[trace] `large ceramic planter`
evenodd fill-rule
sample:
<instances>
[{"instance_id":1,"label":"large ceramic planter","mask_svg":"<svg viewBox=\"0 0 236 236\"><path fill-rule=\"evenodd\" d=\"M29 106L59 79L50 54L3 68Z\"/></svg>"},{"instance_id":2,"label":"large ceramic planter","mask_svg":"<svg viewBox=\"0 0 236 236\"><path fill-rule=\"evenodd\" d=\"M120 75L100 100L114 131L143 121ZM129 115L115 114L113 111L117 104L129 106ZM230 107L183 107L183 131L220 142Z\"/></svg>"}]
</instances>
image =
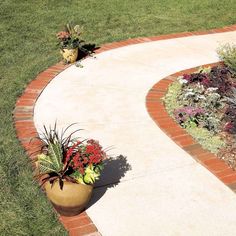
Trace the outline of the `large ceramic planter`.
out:
<instances>
[{"instance_id":1,"label":"large ceramic planter","mask_svg":"<svg viewBox=\"0 0 236 236\"><path fill-rule=\"evenodd\" d=\"M64 48L66 49L61 49L61 53L64 59L67 63L74 63L76 60L78 56L78 48L72 49L68 49Z\"/></svg>"},{"instance_id":2,"label":"large ceramic planter","mask_svg":"<svg viewBox=\"0 0 236 236\"><path fill-rule=\"evenodd\" d=\"M72 216L76 215L80 213L84 210L90 199L92 194L93 186L91 185L78 184L66 181L64 181L63 188L61 191L58 180L51 185L48 181L44 185L46 193L48 197L59 214L66 216Z\"/></svg>"}]
</instances>

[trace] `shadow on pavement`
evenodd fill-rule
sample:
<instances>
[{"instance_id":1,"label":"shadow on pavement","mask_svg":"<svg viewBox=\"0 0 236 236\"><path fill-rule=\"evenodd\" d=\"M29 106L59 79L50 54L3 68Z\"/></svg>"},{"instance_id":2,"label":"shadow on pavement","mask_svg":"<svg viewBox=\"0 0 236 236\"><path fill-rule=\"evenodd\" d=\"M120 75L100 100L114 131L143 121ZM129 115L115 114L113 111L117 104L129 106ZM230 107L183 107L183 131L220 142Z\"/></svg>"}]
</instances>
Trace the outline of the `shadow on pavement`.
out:
<instances>
[{"instance_id":1,"label":"shadow on pavement","mask_svg":"<svg viewBox=\"0 0 236 236\"><path fill-rule=\"evenodd\" d=\"M112 188L116 186L120 183L121 178L124 177L127 171L131 170L131 165L127 162L127 158L121 155L118 156L113 158L111 158L107 159L104 164L104 169L100 178L96 183L94 188L93 195L87 207L88 208L92 206L94 204L104 195L108 188Z\"/></svg>"}]
</instances>

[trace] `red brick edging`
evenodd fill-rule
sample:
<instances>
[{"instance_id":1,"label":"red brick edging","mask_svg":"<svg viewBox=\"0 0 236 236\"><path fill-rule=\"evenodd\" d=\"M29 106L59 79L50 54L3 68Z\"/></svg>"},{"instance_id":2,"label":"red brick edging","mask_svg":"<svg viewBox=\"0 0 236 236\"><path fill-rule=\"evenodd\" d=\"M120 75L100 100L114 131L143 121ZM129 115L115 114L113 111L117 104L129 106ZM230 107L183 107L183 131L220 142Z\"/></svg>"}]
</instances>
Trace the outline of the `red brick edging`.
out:
<instances>
[{"instance_id":1,"label":"red brick edging","mask_svg":"<svg viewBox=\"0 0 236 236\"><path fill-rule=\"evenodd\" d=\"M186 151L196 158L205 166L232 189L236 190L236 174L231 172L229 168L224 163L218 159L216 160L214 155L204 150L199 144L195 143L193 139L168 116L160 99L165 93L169 84L179 75L184 72L180 72L170 76L157 83L150 91L147 97L147 107L149 112L156 123L178 144ZM33 120L34 106L41 93L50 81L56 77L61 72L69 66L61 63L57 63L41 73L32 81L28 85L24 92L17 100L13 114L16 132L19 140L29 156L32 157L38 149L38 146L41 144L39 140L31 139L37 135L37 132ZM224 28L197 32L188 32L173 34L140 38L130 39L123 41L106 44L96 51L97 54L108 50L139 43L183 37L235 31L236 29L236 25L232 25ZM71 236L96 236L101 235L85 211L79 215L74 217L64 217L60 216L59 219L68 231ZM186 70L185 73L192 71L193 70ZM173 127L170 130L169 127Z\"/></svg>"},{"instance_id":2,"label":"red brick edging","mask_svg":"<svg viewBox=\"0 0 236 236\"><path fill-rule=\"evenodd\" d=\"M39 74L27 87L24 92L22 96L17 100L14 112L14 120L17 136L22 145L30 158L33 158L36 154L41 143L38 139L31 139L37 136L37 131L34 125L33 118L33 112L35 103L37 99L40 95L43 90L46 86L55 76L68 67L68 65L64 65L61 63L57 63L56 65L52 66L45 71ZM70 236L81 236L86 235L95 236L99 236L98 230L89 217L85 211L79 215L74 217L69 217L59 216L59 219L64 226L69 232Z\"/></svg>"},{"instance_id":3,"label":"red brick edging","mask_svg":"<svg viewBox=\"0 0 236 236\"><path fill-rule=\"evenodd\" d=\"M199 67L196 67L178 72L167 77L163 79L154 85L150 90L146 97L146 106L149 113L152 118L159 127L177 144L205 167L217 177L232 190L236 193L236 172L231 169L224 161L219 159L217 156L206 150L196 141L179 125L170 117L165 108L164 103L162 99L167 92L169 85L175 81L181 75L195 72ZM220 63L215 63L204 65L204 67L216 65Z\"/></svg>"}]
</instances>

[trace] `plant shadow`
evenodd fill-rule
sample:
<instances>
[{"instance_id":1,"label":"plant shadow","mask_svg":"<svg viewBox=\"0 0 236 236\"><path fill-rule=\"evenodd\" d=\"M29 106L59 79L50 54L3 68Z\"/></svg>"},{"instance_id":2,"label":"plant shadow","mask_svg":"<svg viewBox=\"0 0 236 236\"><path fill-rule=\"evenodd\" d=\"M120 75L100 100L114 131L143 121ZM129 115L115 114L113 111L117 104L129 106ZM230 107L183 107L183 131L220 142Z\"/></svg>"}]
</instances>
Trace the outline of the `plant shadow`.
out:
<instances>
[{"instance_id":1,"label":"plant shadow","mask_svg":"<svg viewBox=\"0 0 236 236\"><path fill-rule=\"evenodd\" d=\"M78 58L77 56L77 61L81 60L85 58L89 55L94 53L95 51L96 50L100 48L95 45L97 44L89 44L91 43L83 45L83 49L79 49Z\"/></svg>"},{"instance_id":2,"label":"plant shadow","mask_svg":"<svg viewBox=\"0 0 236 236\"><path fill-rule=\"evenodd\" d=\"M112 158L107 159L104 164L104 169L100 178L96 183L94 187L94 189L92 197L87 207L88 208L92 206L94 204L104 195L108 188L112 188L116 186L120 183L121 178L125 176L126 172L132 169L130 164L127 162L127 158L123 155L119 155L118 157Z\"/></svg>"}]
</instances>

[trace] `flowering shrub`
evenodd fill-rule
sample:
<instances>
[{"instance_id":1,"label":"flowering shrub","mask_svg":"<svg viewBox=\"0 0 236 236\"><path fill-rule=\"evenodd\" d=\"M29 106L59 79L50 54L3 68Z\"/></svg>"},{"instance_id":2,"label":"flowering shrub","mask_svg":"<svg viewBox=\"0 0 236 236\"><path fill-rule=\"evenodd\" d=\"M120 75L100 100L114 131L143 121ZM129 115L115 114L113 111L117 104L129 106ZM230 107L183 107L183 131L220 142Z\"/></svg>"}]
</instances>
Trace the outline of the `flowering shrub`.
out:
<instances>
[{"instance_id":1,"label":"flowering shrub","mask_svg":"<svg viewBox=\"0 0 236 236\"><path fill-rule=\"evenodd\" d=\"M186 85L182 87L182 91L179 96L178 99L182 105L183 104L185 106L191 106L195 107L197 103L201 103L202 101L206 100L206 98L204 94L204 87L198 83L193 86L192 84L187 86Z\"/></svg>"},{"instance_id":2,"label":"flowering shrub","mask_svg":"<svg viewBox=\"0 0 236 236\"><path fill-rule=\"evenodd\" d=\"M184 80L188 87L192 83L194 87L197 84L201 85L206 89L211 87L213 88L217 88L219 94L223 96L229 94L227 93L231 91L232 86L234 87L236 86L236 82L235 80L231 78L231 73L229 69L225 67L220 66L218 67L213 67L208 74L205 70L200 70L200 72L198 72L190 74L184 74L181 79L183 82Z\"/></svg>"},{"instance_id":3,"label":"flowering shrub","mask_svg":"<svg viewBox=\"0 0 236 236\"><path fill-rule=\"evenodd\" d=\"M203 82L208 80L208 75L204 73L193 73L191 74L185 74L183 75L183 79L187 81L189 83L196 83L198 82L203 83Z\"/></svg>"},{"instance_id":4,"label":"flowering shrub","mask_svg":"<svg viewBox=\"0 0 236 236\"><path fill-rule=\"evenodd\" d=\"M54 182L54 180L59 179L60 186L63 187L63 181L65 180L70 181L75 183L86 184L92 184L99 179L101 172L103 168L103 163L107 156L105 152L100 145L99 142L92 139L81 141L76 138L72 139L71 137L74 132L68 136L69 137L64 138L65 130L60 136L57 130L55 125L54 129L47 130L44 126L45 132L41 136L40 140L42 140L44 144L42 148L42 153L37 156L36 161L37 165L36 172L36 177L41 179L43 184L47 181Z\"/></svg>"},{"instance_id":5,"label":"flowering shrub","mask_svg":"<svg viewBox=\"0 0 236 236\"><path fill-rule=\"evenodd\" d=\"M175 118L177 122L183 126L185 126L185 123L188 122L195 123L197 126L201 118L205 112L205 110L201 108L196 108L189 106L187 108L187 106L175 110L174 113Z\"/></svg>"},{"instance_id":6,"label":"flowering shrub","mask_svg":"<svg viewBox=\"0 0 236 236\"><path fill-rule=\"evenodd\" d=\"M177 122L205 148L212 152L217 154L220 158L226 160L229 165L236 169L236 65L236 45L227 45L222 47L218 51L220 59L223 59L223 63L218 66L210 68L201 68L194 73L184 75L178 78L178 80L171 85L164 99L167 111ZM173 91L173 87L178 89Z\"/></svg>"},{"instance_id":7,"label":"flowering shrub","mask_svg":"<svg viewBox=\"0 0 236 236\"><path fill-rule=\"evenodd\" d=\"M73 27L71 24L67 24L64 31L61 31L57 33L57 38L59 42L60 47L61 49L66 48L72 49L74 48L78 48L84 41L80 39L81 31L80 27L81 26L77 25Z\"/></svg>"},{"instance_id":8,"label":"flowering shrub","mask_svg":"<svg viewBox=\"0 0 236 236\"><path fill-rule=\"evenodd\" d=\"M73 49L77 48L86 55L88 55L92 56L95 45L89 44L89 48L85 43L85 41L81 39L82 29L79 25L72 26L70 23L68 23L63 31L58 32L56 36L57 36L58 44L61 50L66 49Z\"/></svg>"},{"instance_id":9,"label":"flowering shrub","mask_svg":"<svg viewBox=\"0 0 236 236\"><path fill-rule=\"evenodd\" d=\"M228 68L220 66L218 67L213 67L210 74L209 79L209 83L207 87L207 88L212 87L218 88L218 92L221 96L225 96L231 92L231 88L235 86L236 85L233 78L231 77L231 73Z\"/></svg>"},{"instance_id":10,"label":"flowering shrub","mask_svg":"<svg viewBox=\"0 0 236 236\"><path fill-rule=\"evenodd\" d=\"M77 141L73 146L69 147L66 153L64 164L69 166L69 168L73 169L73 173L70 175L79 183L84 183L88 184L93 183L99 178L101 170L103 169L103 167L102 163L106 157L106 155L99 143L99 142L92 139L91 139L84 142Z\"/></svg>"},{"instance_id":11,"label":"flowering shrub","mask_svg":"<svg viewBox=\"0 0 236 236\"><path fill-rule=\"evenodd\" d=\"M211 73L214 73L214 71L224 71L223 69L219 69L212 68L211 70L207 69L207 70L202 69L197 73L193 73L189 75L185 75L178 80L182 85L181 91L176 99L176 102L181 105L181 108L185 107L189 108L190 107L194 108L194 110L198 110L199 108L204 109L204 113L201 117L201 122L195 122L199 125L206 128L211 131L215 132L219 132L219 123L222 118L220 114L221 110L226 106L225 97L219 93L219 87L215 86L210 86L212 77ZM181 123L183 122L177 119L177 122ZM230 83L225 83L227 87ZM208 75L206 71L210 71ZM232 91L232 87L228 92Z\"/></svg>"}]
</instances>

